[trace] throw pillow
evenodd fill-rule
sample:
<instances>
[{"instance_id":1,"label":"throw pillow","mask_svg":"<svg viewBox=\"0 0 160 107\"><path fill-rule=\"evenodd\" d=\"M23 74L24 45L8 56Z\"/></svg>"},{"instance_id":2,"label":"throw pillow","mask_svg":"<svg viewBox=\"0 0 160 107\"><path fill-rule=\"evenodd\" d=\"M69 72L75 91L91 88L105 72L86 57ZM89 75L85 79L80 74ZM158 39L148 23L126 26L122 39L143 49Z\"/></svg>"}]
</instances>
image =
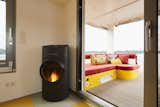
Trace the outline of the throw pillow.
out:
<instances>
[{"instance_id":1,"label":"throw pillow","mask_svg":"<svg viewBox=\"0 0 160 107\"><path fill-rule=\"evenodd\" d=\"M93 65L99 64L103 64L107 63L107 59L106 55L100 54L94 54L96 55L91 55L91 64L95 64Z\"/></svg>"},{"instance_id":2,"label":"throw pillow","mask_svg":"<svg viewBox=\"0 0 160 107\"><path fill-rule=\"evenodd\" d=\"M118 57L122 62L124 64L128 64L128 61L129 55L125 54L119 54Z\"/></svg>"},{"instance_id":3,"label":"throw pillow","mask_svg":"<svg viewBox=\"0 0 160 107\"><path fill-rule=\"evenodd\" d=\"M110 61L112 65L113 64L122 64L122 62L118 57L117 59L113 59Z\"/></svg>"},{"instance_id":4,"label":"throw pillow","mask_svg":"<svg viewBox=\"0 0 160 107\"><path fill-rule=\"evenodd\" d=\"M128 60L128 64L135 65L136 63L136 59L134 58L129 58Z\"/></svg>"}]
</instances>

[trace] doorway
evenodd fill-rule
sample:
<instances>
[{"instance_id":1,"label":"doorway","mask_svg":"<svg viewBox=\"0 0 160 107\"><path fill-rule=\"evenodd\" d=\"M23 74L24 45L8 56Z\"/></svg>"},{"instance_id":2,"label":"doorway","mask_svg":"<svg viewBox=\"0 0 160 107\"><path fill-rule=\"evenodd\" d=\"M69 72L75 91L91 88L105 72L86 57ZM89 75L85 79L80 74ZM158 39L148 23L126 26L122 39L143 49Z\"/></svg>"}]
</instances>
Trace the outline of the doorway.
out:
<instances>
[{"instance_id":1,"label":"doorway","mask_svg":"<svg viewBox=\"0 0 160 107\"><path fill-rule=\"evenodd\" d=\"M154 81L155 81L157 75L149 75L152 77L147 77L148 68L145 66L150 64L153 60L148 60L147 55L148 51L144 50L146 46L146 41L144 35L146 36L144 29L148 31L146 28L146 18L143 17L148 15L146 15L146 9L144 10L149 2L149 1L144 2L143 0L123 1L116 2L107 0L100 3L99 2L87 0L84 4L86 6L83 7L85 15L83 13L82 23L83 21L82 32L82 66L82 86L81 90L84 92L89 93L107 102L116 106L122 107L133 106L141 107L146 106L147 102L146 101L152 98L147 98L149 91L146 87L148 87L145 84L151 85L151 79L155 78ZM155 94L155 83L152 90L150 87L150 92ZM155 71L149 73L151 74L156 73L156 68ZM136 25L138 25L138 31L136 31ZM128 29L129 34L126 33ZM154 5L157 3L154 1ZM151 102L157 102L155 100ZM105 91L106 94L102 93ZM139 43L137 47L137 43Z\"/></svg>"},{"instance_id":2,"label":"doorway","mask_svg":"<svg viewBox=\"0 0 160 107\"><path fill-rule=\"evenodd\" d=\"M143 97L144 89L143 85L144 81L144 48L143 50L144 44L144 4L143 0L135 1L136 0L127 1L122 0L118 2L111 0L104 0L103 3L96 1L92 2L88 0L89 1L85 1L85 19L84 42L85 40L84 47L84 53L85 57L84 62L85 72L83 80L84 90L85 91L94 95L117 106L122 107L129 107L127 106L134 107L143 107L143 103L144 95ZM134 7L138 8L133 10Z\"/></svg>"},{"instance_id":3,"label":"doorway","mask_svg":"<svg viewBox=\"0 0 160 107\"><path fill-rule=\"evenodd\" d=\"M144 28L144 21L143 20L139 21L133 22L126 24L120 25L114 28L112 35L109 35L110 36L114 36L112 42L110 39L109 41L114 45L112 50L106 49L103 53L102 51L98 51L98 49L102 49L101 47L107 48L107 45L102 44L102 41L97 43L102 45L103 46L99 46L96 50L91 52L85 51L88 56L90 53L92 58L88 59L86 59L86 61L90 60L90 62L85 64L86 74L86 82L85 80L86 91L99 97L102 97L103 99L115 104L119 106L120 107L134 106L139 107L143 107L143 97L144 89L143 85L144 81L144 52L143 48ZM99 54L104 55L104 53L107 57L108 62L103 64L94 64L91 60L93 60L94 54L97 58L102 56L98 56ZM99 35L101 33L98 33L98 38L96 40L100 39L104 40L104 43L109 42L107 37L106 40L104 37L108 36L108 35ZM86 49L88 44L92 45L92 46L94 50L97 44L91 43L92 38L91 40L90 38L88 42L86 39L85 45ZM84 36L88 36L87 34ZM92 37L95 35L91 35ZM126 59L126 63L125 61L124 59ZM121 42L124 41L124 43ZM112 53L110 52L113 51ZM112 67L114 68L109 68ZM125 76L127 77L122 77ZM125 101L128 100L127 102Z\"/></svg>"}]
</instances>

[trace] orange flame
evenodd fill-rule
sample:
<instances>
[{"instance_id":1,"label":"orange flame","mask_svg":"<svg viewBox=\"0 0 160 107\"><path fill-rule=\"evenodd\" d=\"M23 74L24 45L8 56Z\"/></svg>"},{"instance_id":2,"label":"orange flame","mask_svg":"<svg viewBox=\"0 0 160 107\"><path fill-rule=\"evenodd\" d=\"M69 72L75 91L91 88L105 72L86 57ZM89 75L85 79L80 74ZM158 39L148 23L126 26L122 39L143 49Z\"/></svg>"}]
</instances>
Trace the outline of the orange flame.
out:
<instances>
[{"instance_id":1,"label":"orange flame","mask_svg":"<svg viewBox=\"0 0 160 107\"><path fill-rule=\"evenodd\" d=\"M57 81L59 79L58 75L54 72L52 72L48 80L48 81L53 82Z\"/></svg>"}]
</instances>

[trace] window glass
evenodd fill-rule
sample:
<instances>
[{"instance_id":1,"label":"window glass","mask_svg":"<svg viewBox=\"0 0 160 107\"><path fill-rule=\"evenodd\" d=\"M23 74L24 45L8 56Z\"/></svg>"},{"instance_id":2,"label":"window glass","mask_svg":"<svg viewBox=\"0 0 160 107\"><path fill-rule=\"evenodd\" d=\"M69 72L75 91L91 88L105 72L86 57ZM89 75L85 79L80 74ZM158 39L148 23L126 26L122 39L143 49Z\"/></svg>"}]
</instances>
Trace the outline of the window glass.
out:
<instances>
[{"instance_id":1,"label":"window glass","mask_svg":"<svg viewBox=\"0 0 160 107\"><path fill-rule=\"evenodd\" d=\"M6 60L6 2L4 1L0 1L0 17L1 15L0 20L0 62L2 60Z\"/></svg>"}]
</instances>

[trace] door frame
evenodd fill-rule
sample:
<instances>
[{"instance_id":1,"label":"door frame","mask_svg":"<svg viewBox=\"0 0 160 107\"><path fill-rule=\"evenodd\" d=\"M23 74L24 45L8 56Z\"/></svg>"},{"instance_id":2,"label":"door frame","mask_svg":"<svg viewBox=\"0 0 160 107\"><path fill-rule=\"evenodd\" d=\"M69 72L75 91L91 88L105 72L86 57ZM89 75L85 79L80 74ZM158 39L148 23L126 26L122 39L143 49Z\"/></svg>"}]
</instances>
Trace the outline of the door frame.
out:
<instances>
[{"instance_id":1,"label":"door frame","mask_svg":"<svg viewBox=\"0 0 160 107\"><path fill-rule=\"evenodd\" d=\"M144 81L144 107L157 107L158 102L157 98L158 100L158 0L144 0L144 17L145 27L146 29L146 25L147 21L150 21L151 23L151 41L150 46L151 44L151 50L149 51L144 48ZM148 45L148 41L147 40L146 42L148 36L147 31L147 29L143 30L145 31L145 36L144 40L145 40L144 44L146 44ZM145 46L147 45L143 45Z\"/></svg>"},{"instance_id":2,"label":"door frame","mask_svg":"<svg viewBox=\"0 0 160 107\"><path fill-rule=\"evenodd\" d=\"M77 67L76 72L76 91L77 91L76 93L80 96L91 101L91 103L92 103L98 106L111 107L116 107L116 105L109 103L111 102L106 102L106 101L96 96L89 93L85 92L82 90L84 85L83 79L81 78L85 78L84 77L81 71L84 71L84 62L83 64L84 58L84 51L83 53L84 47L84 26L83 28L85 21L84 14L85 10L84 9L85 5L83 4L85 4L85 0L76 0L77 2L77 51L76 49L77 54L76 69Z\"/></svg>"},{"instance_id":3,"label":"door frame","mask_svg":"<svg viewBox=\"0 0 160 107\"><path fill-rule=\"evenodd\" d=\"M144 77L144 107L157 107L158 105L158 64L158 4L158 0L144 0L144 22L148 21L146 20L151 20L152 24L151 23L152 30L151 34L152 36L152 41L151 43L152 51L148 52L145 51L145 47L144 50L144 72L145 70ZM104 100L92 95L87 95L86 93L82 92L83 83L82 82L82 72L84 69L83 61L84 56L83 52L84 46L83 40L82 42L84 35L84 29L83 25L85 21L84 16L84 1L86 0L77 0L77 33L78 31L77 38L77 77L76 81L77 85L77 93L78 91L80 95L84 96L89 99L92 100L96 99L97 101L93 101L97 103L98 103L98 101L98 100L103 102ZM146 37L146 33L144 36L144 41ZM112 105L111 103L107 102L107 103ZM146 44L145 40L144 43L145 44ZM146 30L143 31L146 32Z\"/></svg>"}]
</instances>

